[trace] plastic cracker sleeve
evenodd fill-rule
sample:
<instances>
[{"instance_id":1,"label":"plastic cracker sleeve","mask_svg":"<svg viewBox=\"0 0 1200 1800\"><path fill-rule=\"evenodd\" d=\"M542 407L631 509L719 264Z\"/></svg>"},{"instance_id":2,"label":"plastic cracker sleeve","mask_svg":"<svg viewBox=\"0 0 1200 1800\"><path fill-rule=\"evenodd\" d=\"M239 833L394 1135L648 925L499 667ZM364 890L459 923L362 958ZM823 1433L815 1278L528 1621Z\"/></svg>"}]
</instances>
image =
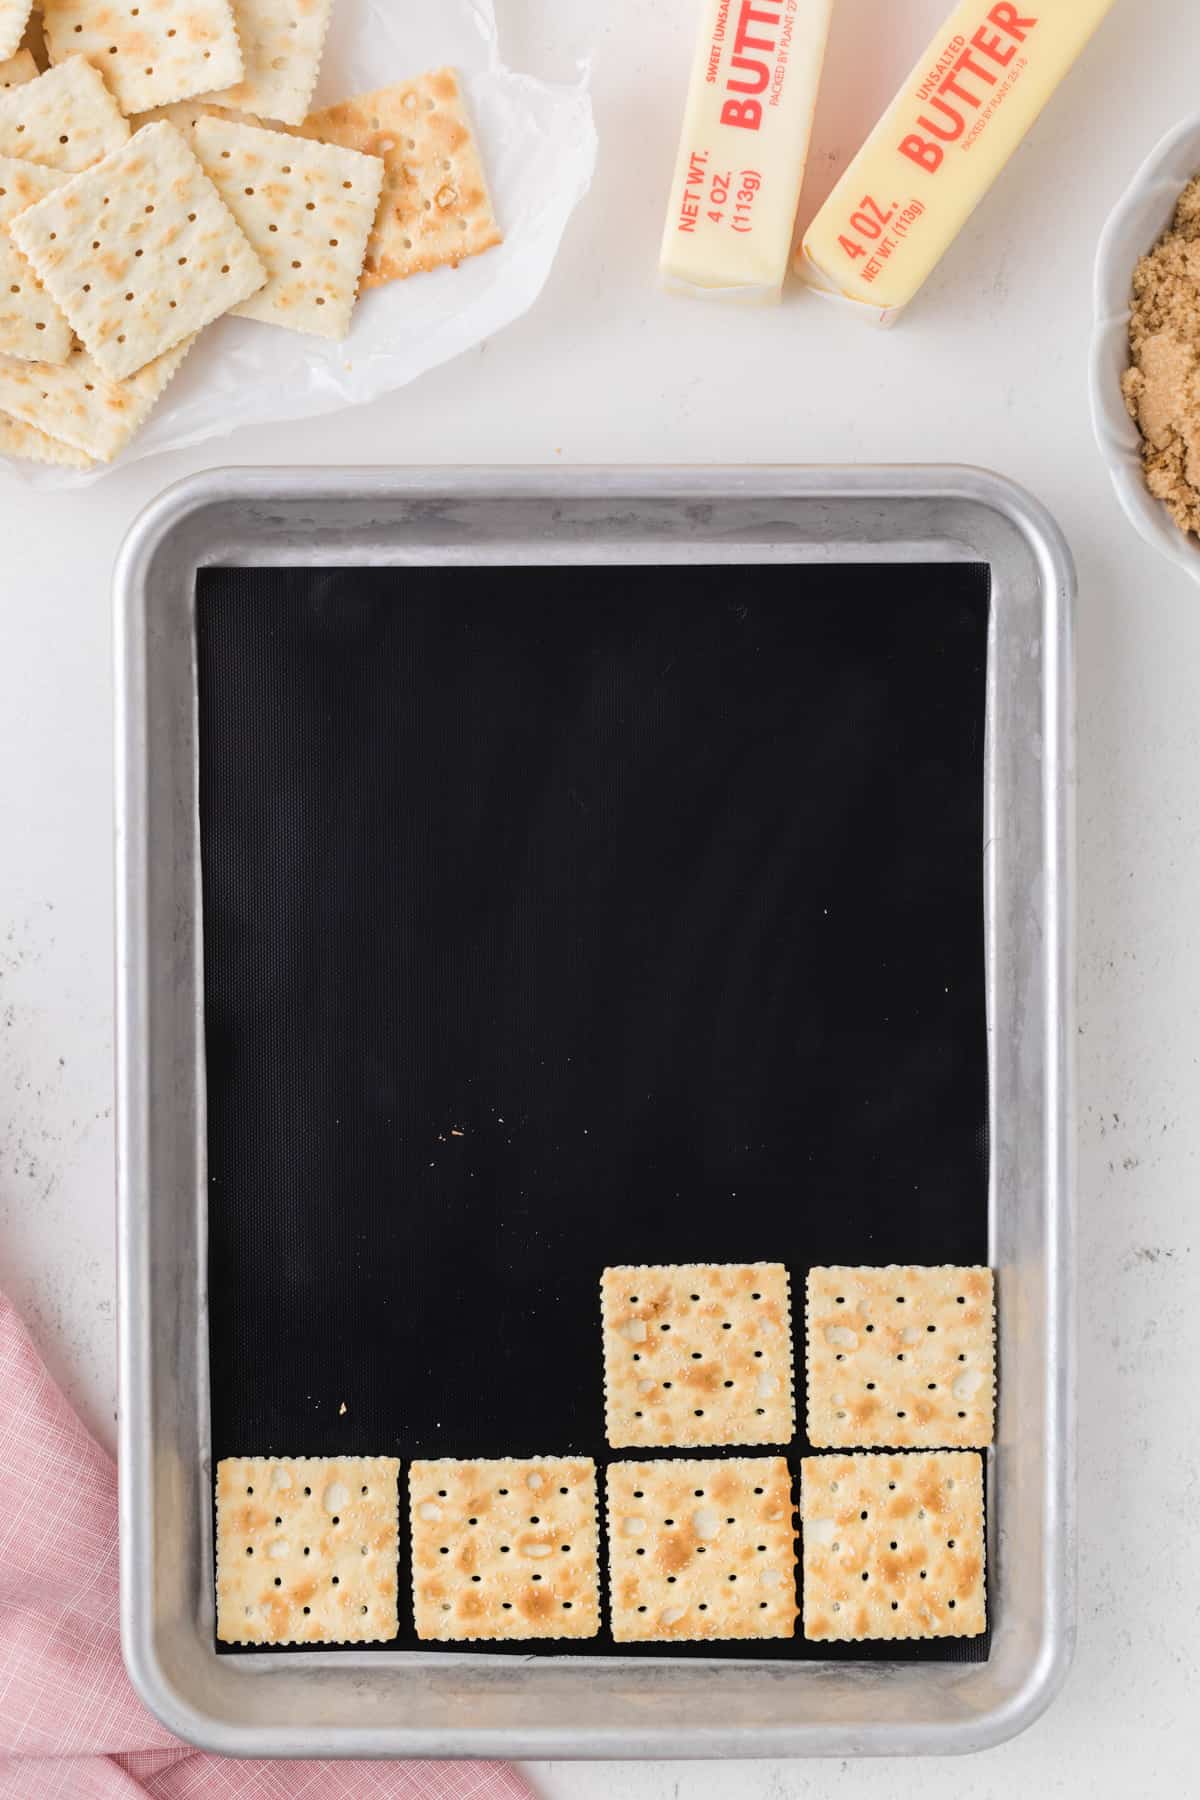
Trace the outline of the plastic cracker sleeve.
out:
<instances>
[{"instance_id":1,"label":"plastic cracker sleeve","mask_svg":"<svg viewBox=\"0 0 1200 1800\"><path fill-rule=\"evenodd\" d=\"M660 275L669 291L766 302L778 300L787 267L832 8L832 0L703 0L700 27L660 257Z\"/></svg>"},{"instance_id":2,"label":"plastic cracker sleeve","mask_svg":"<svg viewBox=\"0 0 1200 1800\"><path fill-rule=\"evenodd\" d=\"M954 11L869 139L842 177L806 233L796 260L797 272L816 289L866 308L880 322L889 323L917 292L1004 167L1110 9L1115 0L1002 0L965 0Z\"/></svg>"}]
</instances>

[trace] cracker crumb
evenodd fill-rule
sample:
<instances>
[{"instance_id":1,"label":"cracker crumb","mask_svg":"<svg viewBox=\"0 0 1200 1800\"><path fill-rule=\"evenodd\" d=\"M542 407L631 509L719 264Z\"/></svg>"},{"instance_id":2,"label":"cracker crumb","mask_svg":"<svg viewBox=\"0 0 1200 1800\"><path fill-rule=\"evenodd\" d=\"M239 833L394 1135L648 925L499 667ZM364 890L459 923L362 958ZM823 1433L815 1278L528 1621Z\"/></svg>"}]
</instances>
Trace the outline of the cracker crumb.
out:
<instances>
[{"instance_id":1,"label":"cracker crumb","mask_svg":"<svg viewBox=\"0 0 1200 1800\"><path fill-rule=\"evenodd\" d=\"M1198 174L1182 192L1171 226L1135 268L1130 329L1131 364L1121 379L1125 403L1141 434L1143 467L1149 491L1163 502L1181 530L1200 534L1200 178Z\"/></svg>"}]
</instances>

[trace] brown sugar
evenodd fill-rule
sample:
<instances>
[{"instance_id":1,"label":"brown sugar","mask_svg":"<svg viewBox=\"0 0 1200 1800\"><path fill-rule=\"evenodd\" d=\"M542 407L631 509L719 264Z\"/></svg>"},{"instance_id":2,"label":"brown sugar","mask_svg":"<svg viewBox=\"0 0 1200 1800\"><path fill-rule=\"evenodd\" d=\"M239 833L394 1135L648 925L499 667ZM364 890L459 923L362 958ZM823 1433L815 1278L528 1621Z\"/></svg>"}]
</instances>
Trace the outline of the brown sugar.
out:
<instances>
[{"instance_id":1,"label":"brown sugar","mask_svg":"<svg viewBox=\"0 0 1200 1800\"><path fill-rule=\"evenodd\" d=\"M1181 194L1172 225L1134 270L1130 330L1131 365L1122 378L1122 389L1128 410L1141 432L1143 466L1149 491L1164 502L1180 529L1200 534L1200 179L1197 175Z\"/></svg>"}]
</instances>

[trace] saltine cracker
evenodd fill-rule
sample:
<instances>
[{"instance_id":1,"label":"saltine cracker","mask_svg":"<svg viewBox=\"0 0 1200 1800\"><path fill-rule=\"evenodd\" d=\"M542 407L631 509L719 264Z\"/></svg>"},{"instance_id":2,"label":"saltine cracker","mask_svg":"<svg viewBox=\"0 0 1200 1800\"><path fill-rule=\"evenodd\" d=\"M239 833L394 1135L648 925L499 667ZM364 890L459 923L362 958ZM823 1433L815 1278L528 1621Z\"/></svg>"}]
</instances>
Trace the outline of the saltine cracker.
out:
<instances>
[{"instance_id":1,"label":"saltine cracker","mask_svg":"<svg viewBox=\"0 0 1200 1800\"><path fill-rule=\"evenodd\" d=\"M132 8L115 4L113 0L42 0L46 41L51 61L57 64L73 53L83 55L100 71L125 115L139 112L238 81L243 74L243 62L230 0L147 0Z\"/></svg>"},{"instance_id":2,"label":"saltine cracker","mask_svg":"<svg viewBox=\"0 0 1200 1800\"><path fill-rule=\"evenodd\" d=\"M0 62L0 91L26 84L37 77L39 70L32 54L28 49L22 48L17 51L15 55Z\"/></svg>"},{"instance_id":3,"label":"saltine cracker","mask_svg":"<svg viewBox=\"0 0 1200 1800\"><path fill-rule=\"evenodd\" d=\"M586 1457L419 1461L410 1466L410 1491L414 1616L419 1638L448 1641L590 1638L599 1630L598 1536L595 1464Z\"/></svg>"},{"instance_id":4,"label":"saltine cracker","mask_svg":"<svg viewBox=\"0 0 1200 1800\"><path fill-rule=\"evenodd\" d=\"M65 174L28 161L0 156L0 353L48 363L64 363L73 345L70 326L13 242L7 229L13 219L23 210L69 179Z\"/></svg>"},{"instance_id":5,"label":"saltine cracker","mask_svg":"<svg viewBox=\"0 0 1200 1800\"><path fill-rule=\"evenodd\" d=\"M791 1326L788 1275L782 1263L744 1265L675 1265L605 1269L601 1284L607 1436L615 1448L789 1443L794 1435Z\"/></svg>"},{"instance_id":6,"label":"saltine cracker","mask_svg":"<svg viewBox=\"0 0 1200 1800\"><path fill-rule=\"evenodd\" d=\"M0 93L0 154L36 162L71 174L86 169L129 140L130 127L97 71L82 57L75 56L27 82Z\"/></svg>"},{"instance_id":7,"label":"saltine cracker","mask_svg":"<svg viewBox=\"0 0 1200 1800\"><path fill-rule=\"evenodd\" d=\"M244 63L243 79L208 96L216 104L299 126L307 115L316 83L333 0L232 0Z\"/></svg>"},{"instance_id":8,"label":"saltine cracker","mask_svg":"<svg viewBox=\"0 0 1200 1800\"><path fill-rule=\"evenodd\" d=\"M79 468L91 467L91 459L80 451L55 439L37 428L0 411L0 454L45 464Z\"/></svg>"},{"instance_id":9,"label":"saltine cracker","mask_svg":"<svg viewBox=\"0 0 1200 1800\"><path fill-rule=\"evenodd\" d=\"M456 70L444 67L412 80L351 98L309 116L302 129L305 136L340 144L383 158L385 172L379 207L365 257L362 286L372 287L445 265L453 266L502 242Z\"/></svg>"},{"instance_id":10,"label":"saltine cracker","mask_svg":"<svg viewBox=\"0 0 1200 1800\"><path fill-rule=\"evenodd\" d=\"M31 363L0 355L0 409L98 461L109 462L139 429L195 340L188 339L122 382L111 381L82 349L74 349L64 364Z\"/></svg>"},{"instance_id":11,"label":"saltine cracker","mask_svg":"<svg viewBox=\"0 0 1200 1800\"><path fill-rule=\"evenodd\" d=\"M250 1644L383 1642L397 1636L398 1489L399 1463L394 1457L231 1458L219 1462L217 1472L217 1636L221 1642Z\"/></svg>"},{"instance_id":12,"label":"saltine cracker","mask_svg":"<svg viewBox=\"0 0 1200 1800\"><path fill-rule=\"evenodd\" d=\"M807 1432L811 1444L823 1447L986 1447L993 1438L995 1360L993 1278L988 1267L909 1267L857 1268L833 1266L811 1268L806 1285Z\"/></svg>"},{"instance_id":13,"label":"saltine cracker","mask_svg":"<svg viewBox=\"0 0 1200 1800\"><path fill-rule=\"evenodd\" d=\"M244 299L266 282L265 270L182 135L168 123L145 126L130 142L13 220L12 236L101 368L115 380L123 379Z\"/></svg>"},{"instance_id":14,"label":"saltine cracker","mask_svg":"<svg viewBox=\"0 0 1200 1800\"><path fill-rule=\"evenodd\" d=\"M790 1473L784 1458L769 1457L716 1460L679 1459L613 1463L606 1474L612 1632L617 1642L791 1637L797 1612L795 1590L795 1532Z\"/></svg>"},{"instance_id":15,"label":"saltine cracker","mask_svg":"<svg viewBox=\"0 0 1200 1800\"><path fill-rule=\"evenodd\" d=\"M286 134L217 118L200 117L191 129L194 150L267 271L267 284L234 309L239 316L341 340L349 329L366 244L376 210L383 173L381 160L343 147L306 142Z\"/></svg>"},{"instance_id":16,"label":"saltine cracker","mask_svg":"<svg viewBox=\"0 0 1200 1800\"><path fill-rule=\"evenodd\" d=\"M145 125L164 121L174 125L190 140L190 132L200 118L209 117L221 118L251 125L260 125L264 122L252 115L237 114L227 109L210 104L206 97L199 96L153 108L130 116L130 124L134 131Z\"/></svg>"},{"instance_id":17,"label":"saltine cracker","mask_svg":"<svg viewBox=\"0 0 1200 1800\"><path fill-rule=\"evenodd\" d=\"M801 1505L804 1635L811 1640L918 1639L980 1635L986 1628L986 1612L982 1457L975 1451L919 1451L901 1455L863 1453L807 1457L801 1463Z\"/></svg>"},{"instance_id":18,"label":"saltine cracker","mask_svg":"<svg viewBox=\"0 0 1200 1800\"><path fill-rule=\"evenodd\" d=\"M6 61L15 55L21 43L32 9L32 0L0 0L0 61Z\"/></svg>"}]
</instances>

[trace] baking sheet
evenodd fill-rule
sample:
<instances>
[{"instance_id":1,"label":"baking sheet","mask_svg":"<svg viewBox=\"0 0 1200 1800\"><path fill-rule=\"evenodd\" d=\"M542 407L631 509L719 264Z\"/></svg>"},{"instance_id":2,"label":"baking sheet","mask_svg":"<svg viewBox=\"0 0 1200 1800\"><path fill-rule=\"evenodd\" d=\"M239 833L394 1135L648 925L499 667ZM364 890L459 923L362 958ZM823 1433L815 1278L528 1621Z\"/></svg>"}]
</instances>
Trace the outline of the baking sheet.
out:
<instances>
[{"instance_id":1,"label":"baking sheet","mask_svg":"<svg viewBox=\"0 0 1200 1800\"><path fill-rule=\"evenodd\" d=\"M488 1455L580 1451L607 1462L596 1280L606 1262L783 1259L791 1268L801 1384L803 1271L813 1262L988 1260L987 1092L983 920L983 748L989 572L982 564L797 567L725 564L701 568L201 569L196 600L208 1101L209 1321L213 1453ZM607 1632L583 1645L508 1645L517 1654L980 1659L987 1640L944 1640L929 1646L611 1645ZM413 1647L402 1553L400 1647Z\"/></svg>"}]
</instances>

